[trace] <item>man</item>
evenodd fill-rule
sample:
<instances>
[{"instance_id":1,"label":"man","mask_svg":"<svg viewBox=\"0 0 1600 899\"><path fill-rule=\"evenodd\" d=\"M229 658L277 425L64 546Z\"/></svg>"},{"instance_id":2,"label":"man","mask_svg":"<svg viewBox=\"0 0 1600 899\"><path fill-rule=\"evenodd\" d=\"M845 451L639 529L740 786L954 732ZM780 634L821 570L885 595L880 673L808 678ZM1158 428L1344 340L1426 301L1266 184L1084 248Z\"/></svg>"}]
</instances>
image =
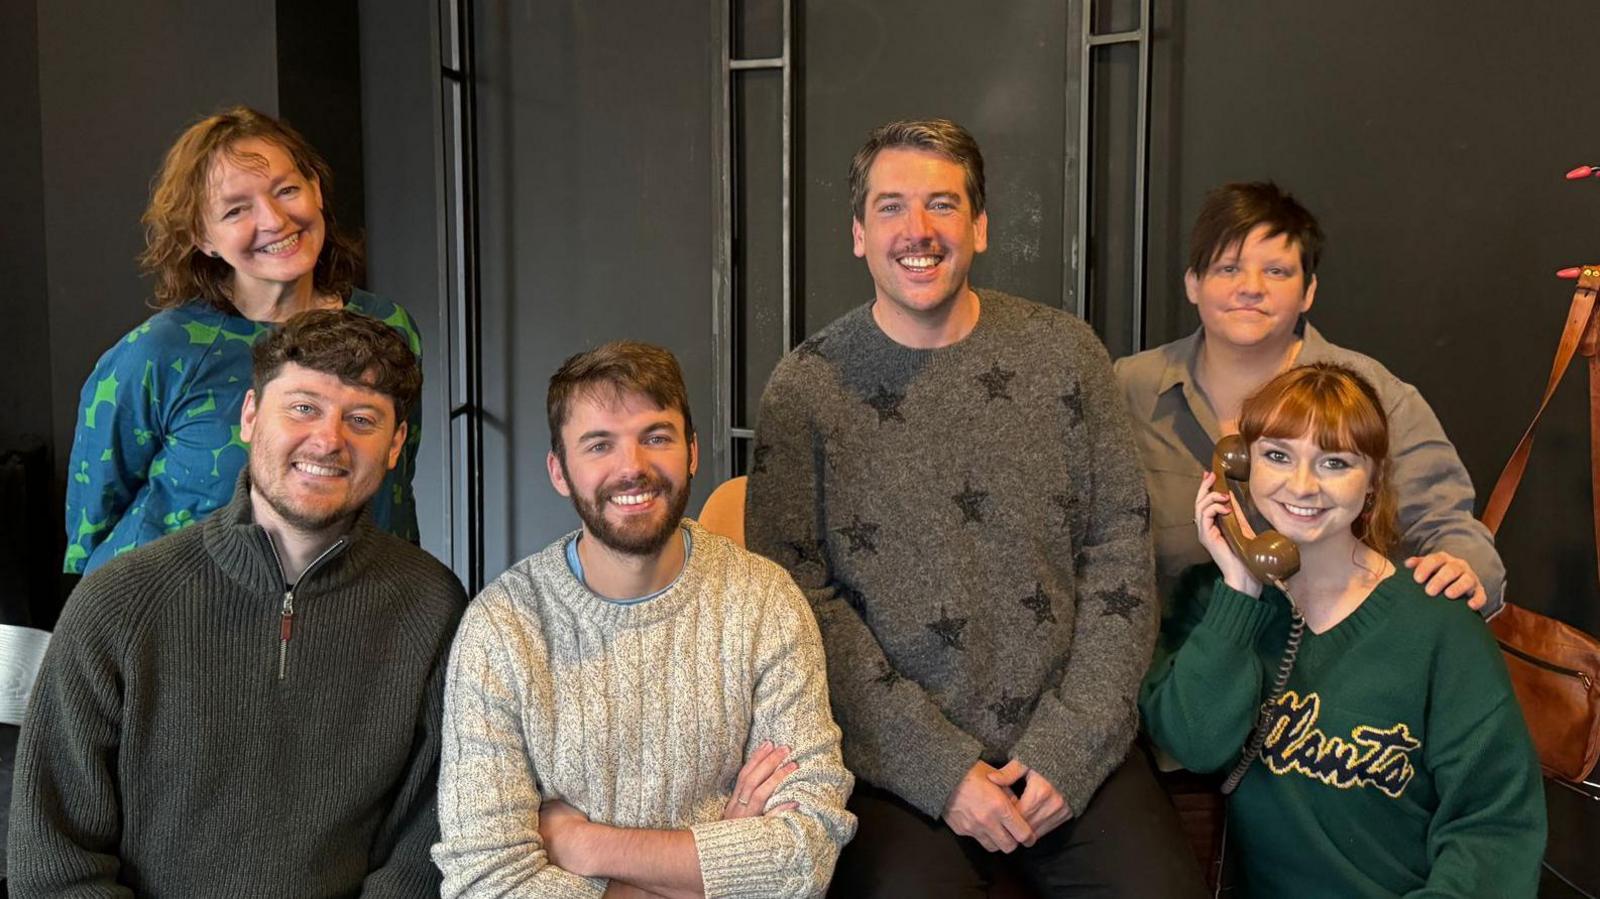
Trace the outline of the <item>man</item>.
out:
<instances>
[{"instance_id":1,"label":"man","mask_svg":"<svg viewBox=\"0 0 1600 899\"><path fill-rule=\"evenodd\" d=\"M437 832L434 804L445 653L466 598L453 574L421 550L375 528L365 508L404 446L407 414L420 395L421 369L403 337L386 324L344 309L301 313L254 347L252 388L244 399L238 435L250 447L232 502L205 521L116 558L83 579L64 611L42 667L20 740L9 839L11 895L182 896L436 895L439 881L426 853Z\"/></svg>"},{"instance_id":2,"label":"man","mask_svg":"<svg viewBox=\"0 0 1600 899\"><path fill-rule=\"evenodd\" d=\"M808 595L822 630L846 762L862 781L850 806L861 820L859 836L839 860L839 895L952 895L979 887L996 865L1014 860L1021 874L1048 895L1097 884L1119 895L1182 896L1199 892L1198 871L1143 756L1128 751L1138 724L1134 697L1150 657L1156 623L1143 481L1106 351L1083 321L1055 310L968 284L971 260L988 245L982 158L973 137L953 122L896 122L875 130L852 162L853 242L875 281L875 299L820 331L779 364L763 397L749 489L747 526L751 547L785 564Z\"/></svg>"},{"instance_id":3,"label":"man","mask_svg":"<svg viewBox=\"0 0 1600 899\"><path fill-rule=\"evenodd\" d=\"M839 732L830 715L820 637L804 599L780 568L683 518L698 452L681 372L669 351L641 343L617 342L569 358L551 379L546 403L552 444L546 463L555 490L571 499L583 526L499 576L470 605L452 653L447 689L440 797L441 840L433 854L444 873L443 896L806 896L825 890L839 850L855 829L844 807L853 779L840 760Z\"/></svg>"},{"instance_id":4,"label":"man","mask_svg":"<svg viewBox=\"0 0 1600 899\"><path fill-rule=\"evenodd\" d=\"M1135 434L1148 481L1159 581L1169 586L1186 567L1208 561L1193 523L1194 498L1219 436L1236 431L1241 402L1275 375L1293 365L1330 362L1354 369L1376 388L1389 421L1393 472L1406 565L1428 594L1464 599L1487 617L1501 607L1505 570L1486 528L1473 517L1474 491L1469 477L1434 413L1418 391L1371 358L1329 343L1305 318L1315 299L1323 233L1314 216L1292 196L1271 182L1229 183L1209 192L1193 229L1185 283L1188 299L1198 310L1202 327L1187 337L1118 361L1115 370L1134 420Z\"/></svg>"}]
</instances>

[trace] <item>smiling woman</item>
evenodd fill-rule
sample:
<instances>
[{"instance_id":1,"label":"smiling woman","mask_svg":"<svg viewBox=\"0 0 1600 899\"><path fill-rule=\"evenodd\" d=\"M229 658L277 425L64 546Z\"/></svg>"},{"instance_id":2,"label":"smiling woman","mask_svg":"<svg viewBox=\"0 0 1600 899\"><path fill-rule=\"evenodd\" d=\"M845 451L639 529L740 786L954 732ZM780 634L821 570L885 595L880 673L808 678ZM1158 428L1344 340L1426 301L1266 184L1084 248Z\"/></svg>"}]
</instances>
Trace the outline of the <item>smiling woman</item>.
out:
<instances>
[{"instance_id":1,"label":"smiling woman","mask_svg":"<svg viewBox=\"0 0 1600 899\"><path fill-rule=\"evenodd\" d=\"M68 474L66 572L86 574L116 555L197 522L227 502L246 459L248 435L240 432L240 411L251 377L251 349L258 339L295 314L309 309L346 307L384 321L402 334L414 354L421 355L420 337L405 309L355 287L361 268L360 244L339 230L326 203L333 175L316 151L291 127L252 109L236 106L191 125L167 152L143 217L147 244L140 263L154 281L154 305L161 309L105 352L83 387ZM403 452L369 507L380 527L414 541L418 538L411 479L420 438L420 412L413 409Z\"/></svg>"}]
</instances>

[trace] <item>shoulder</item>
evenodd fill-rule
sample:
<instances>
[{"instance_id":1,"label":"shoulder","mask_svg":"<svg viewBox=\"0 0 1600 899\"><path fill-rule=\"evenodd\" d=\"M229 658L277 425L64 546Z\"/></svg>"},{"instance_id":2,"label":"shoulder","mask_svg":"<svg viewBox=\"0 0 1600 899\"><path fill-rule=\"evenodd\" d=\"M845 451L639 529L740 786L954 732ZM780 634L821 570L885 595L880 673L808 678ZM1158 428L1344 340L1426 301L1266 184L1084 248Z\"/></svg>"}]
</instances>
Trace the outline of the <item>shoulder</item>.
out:
<instances>
[{"instance_id":1,"label":"shoulder","mask_svg":"<svg viewBox=\"0 0 1600 899\"><path fill-rule=\"evenodd\" d=\"M876 327L871 318L870 304L863 304L839 317L808 338L778 361L762 393L763 422L767 411L777 410L780 416L786 410L805 408L819 400L819 392L840 384L844 367L871 366L876 356L872 348Z\"/></svg>"},{"instance_id":2,"label":"shoulder","mask_svg":"<svg viewBox=\"0 0 1600 899\"><path fill-rule=\"evenodd\" d=\"M131 637L164 602L186 591L192 579L212 580L204 575L215 567L205 551L202 527L187 527L114 557L82 579L64 607L57 631L66 630L94 629L114 621L121 637Z\"/></svg>"},{"instance_id":3,"label":"shoulder","mask_svg":"<svg viewBox=\"0 0 1600 899\"><path fill-rule=\"evenodd\" d=\"M1406 635L1406 641L1429 647L1436 667L1447 677L1465 676L1472 677L1486 666L1503 667L1498 646L1492 633L1479 615L1464 602L1426 594L1421 585L1416 584L1409 570L1401 568L1378 587L1395 605L1390 627L1393 633Z\"/></svg>"},{"instance_id":4,"label":"shoulder","mask_svg":"<svg viewBox=\"0 0 1600 899\"><path fill-rule=\"evenodd\" d=\"M411 604L431 617L453 620L459 616L467 601L464 589L453 572L430 553L403 539L374 527L364 536L372 542L374 552L372 564L376 574L403 586L403 592Z\"/></svg>"},{"instance_id":5,"label":"shoulder","mask_svg":"<svg viewBox=\"0 0 1600 899\"><path fill-rule=\"evenodd\" d=\"M467 619L479 627L490 626L501 628L511 625L537 629L541 620L559 612L556 608L560 585L577 583L567 563L565 552L566 544L578 532L572 532L515 563L487 584L467 606Z\"/></svg>"},{"instance_id":6,"label":"shoulder","mask_svg":"<svg viewBox=\"0 0 1600 899\"><path fill-rule=\"evenodd\" d=\"M1077 316L1057 308L988 288L976 289L981 301L980 316L989 316L988 326L1011 339L1046 342L1060 347L1063 340L1068 349L1091 352L1103 357L1107 355L1103 344L1090 326Z\"/></svg>"},{"instance_id":7,"label":"shoulder","mask_svg":"<svg viewBox=\"0 0 1600 899\"><path fill-rule=\"evenodd\" d=\"M1413 398L1420 400L1421 396L1414 386L1402 380L1376 359L1359 352L1336 345L1323 338L1324 346L1319 361L1328 361L1350 368L1367 380L1374 387L1387 412L1392 412L1404 402Z\"/></svg>"},{"instance_id":8,"label":"shoulder","mask_svg":"<svg viewBox=\"0 0 1600 899\"><path fill-rule=\"evenodd\" d=\"M415 321L406 309L399 304L367 291L358 288L353 290L345 307L383 322L396 329L406 338L414 353L420 354L422 346L421 335Z\"/></svg>"},{"instance_id":9,"label":"shoulder","mask_svg":"<svg viewBox=\"0 0 1600 899\"><path fill-rule=\"evenodd\" d=\"M204 352L227 333L241 331L233 320L239 318L225 314L199 301L192 301L181 306L160 311L128 331L104 352L101 363L110 361L163 359ZM250 335L253 342L253 327Z\"/></svg>"},{"instance_id":10,"label":"shoulder","mask_svg":"<svg viewBox=\"0 0 1600 899\"><path fill-rule=\"evenodd\" d=\"M764 556L750 551L725 537L708 531L693 519L684 519L692 534L694 563L701 566L707 585L723 596L725 602L748 606L764 614L780 611L786 615L798 610L810 614L809 605L786 569Z\"/></svg>"},{"instance_id":11,"label":"shoulder","mask_svg":"<svg viewBox=\"0 0 1600 899\"><path fill-rule=\"evenodd\" d=\"M800 642L820 644L820 635L810 605L786 569L765 557L749 551L728 539L705 530L695 522L689 520L697 563L703 566L704 588L723 609L728 621L747 630L757 646L773 647L793 645Z\"/></svg>"},{"instance_id":12,"label":"shoulder","mask_svg":"<svg viewBox=\"0 0 1600 899\"><path fill-rule=\"evenodd\" d=\"M1131 403L1141 402L1145 405L1152 403L1164 375L1171 365L1182 360L1187 346L1193 339L1192 335L1118 359L1114 362L1114 370L1120 386Z\"/></svg>"}]
</instances>

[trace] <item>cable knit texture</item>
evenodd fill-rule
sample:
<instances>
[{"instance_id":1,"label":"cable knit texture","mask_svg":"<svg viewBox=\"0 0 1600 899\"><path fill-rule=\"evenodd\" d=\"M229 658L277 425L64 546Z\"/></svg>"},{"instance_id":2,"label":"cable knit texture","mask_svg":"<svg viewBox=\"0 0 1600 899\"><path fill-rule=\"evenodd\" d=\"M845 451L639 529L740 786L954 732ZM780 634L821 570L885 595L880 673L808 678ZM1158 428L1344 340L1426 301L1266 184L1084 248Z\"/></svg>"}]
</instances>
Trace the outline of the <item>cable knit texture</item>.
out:
<instances>
[{"instance_id":1,"label":"cable knit texture","mask_svg":"<svg viewBox=\"0 0 1600 899\"><path fill-rule=\"evenodd\" d=\"M937 818L960 779L979 758L998 765L1013 757L1039 771L1081 812L1106 776L1123 760L1136 728L1135 694L1151 655L1157 624L1144 480L1106 352L1090 328L1074 316L994 291L982 290L980 319L965 340L934 350L907 349L883 333L864 304L813 336L781 361L763 397L747 500L749 547L786 565L811 601L826 640L832 696L844 734L844 756L853 773Z\"/></svg>"},{"instance_id":2,"label":"cable knit texture","mask_svg":"<svg viewBox=\"0 0 1600 899\"><path fill-rule=\"evenodd\" d=\"M368 515L294 587L294 628L279 680L283 580L267 533L252 523L246 475L241 476L232 502L205 522L118 557L84 579L66 607L41 670L20 739L9 836L9 888L15 897L436 896L439 877L427 855L437 833L434 805L445 654L466 597L452 573L424 552L375 528Z\"/></svg>"},{"instance_id":3,"label":"cable knit texture","mask_svg":"<svg viewBox=\"0 0 1600 899\"><path fill-rule=\"evenodd\" d=\"M441 840L433 854L444 874L443 896L600 896L607 882L578 876L549 863L538 832L540 804L561 798L597 822L625 828L691 829L707 896L817 896L826 889L839 849L854 834L855 820L843 807L854 781L840 759L839 732L830 715L821 645L815 622L794 583L776 566L691 523L692 553L676 584L644 603L611 603L588 590L569 570L564 549L576 532L514 566L486 588L470 605L452 651L446 697L440 797ZM769 807L793 801L798 809L724 822L720 817L746 756L764 739L790 747L798 767L770 798Z\"/></svg>"}]
</instances>

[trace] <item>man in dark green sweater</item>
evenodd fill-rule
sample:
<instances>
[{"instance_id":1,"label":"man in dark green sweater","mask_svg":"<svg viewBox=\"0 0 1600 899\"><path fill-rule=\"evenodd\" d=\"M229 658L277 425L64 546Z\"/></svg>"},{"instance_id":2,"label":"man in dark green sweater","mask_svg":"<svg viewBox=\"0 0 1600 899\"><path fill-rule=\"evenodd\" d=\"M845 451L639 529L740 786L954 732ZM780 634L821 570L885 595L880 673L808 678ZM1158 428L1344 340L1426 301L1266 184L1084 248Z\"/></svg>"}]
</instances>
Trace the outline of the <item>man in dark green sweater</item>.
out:
<instances>
[{"instance_id":1,"label":"man in dark green sweater","mask_svg":"<svg viewBox=\"0 0 1600 899\"><path fill-rule=\"evenodd\" d=\"M819 332L780 363L763 397L748 496L747 534L751 548L783 564L806 592L819 620L846 764L859 778L849 806L861 823L835 870L834 893L849 896L968 895L1009 855L1025 878L1046 895L1097 887L1114 895L1180 897L1200 894L1198 870L1142 755L1128 752L1137 727L1136 692L1151 653L1157 622L1144 479L1106 351L1086 323L1064 312L968 285L969 264L987 245L982 158L971 135L952 122L898 122L876 130L852 164L854 249L872 273L876 297Z\"/></svg>"},{"instance_id":2,"label":"man in dark green sweater","mask_svg":"<svg viewBox=\"0 0 1600 899\"><path fill-rule=\"evenodd\" d=\"M33 694L19 744L10 828L8 869L12 896L437 896L440 878L427 853L438 832L434 808L443 678L449 644L466 598L454 576L425 552L374 527L365 508L402 450L407 412L420 396L421 370L402 337L382 323L341 309L304 312L255 347L253 388L246 396L237 437L251 449L232 502L203 522L116 558L83 580L63 612Z\"/></svg>"}]
</instances>

